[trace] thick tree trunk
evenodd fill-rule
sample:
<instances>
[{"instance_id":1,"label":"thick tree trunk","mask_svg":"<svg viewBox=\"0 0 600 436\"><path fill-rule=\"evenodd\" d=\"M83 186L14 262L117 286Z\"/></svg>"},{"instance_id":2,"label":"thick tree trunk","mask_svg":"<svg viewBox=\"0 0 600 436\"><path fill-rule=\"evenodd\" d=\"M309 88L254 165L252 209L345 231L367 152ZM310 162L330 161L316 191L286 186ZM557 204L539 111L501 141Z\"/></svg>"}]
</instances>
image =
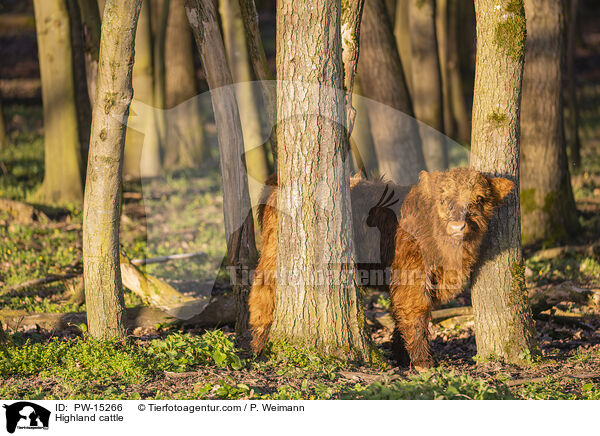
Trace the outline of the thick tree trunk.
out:
<instances>
[{"instance_id":1,"label":"thick tree trunk","mask_svg":"<svg viewBox=\"0 0 600 436\"><path fill-rule=\"evenodd\" d=\"M52 203L81 203L83 193L81 151L79 136L77 110L75 102L75 89L73 71L73 58L70 31L70 22L65 0L35 0L34 4L38 42L44 116L45 172L44 181L36 195L36 201Z\"/></svg>"},{"instance_id":2,"label":"thick tree trunk","mask_svg":"<svg viewBox=\"0 0 600 436\"><path fill-rule=\"evenodd\" d=\"M369 105L369 114L375 149L381 174L400 184L410 184L416 181L419 172L425 168L417 122L413 118L413 109L404 78L402 66L392 31L391 24L386 12L383 0L365 0L360 39L361 45L361 54L359 60L359 67L364 95L368 98L382 104Z\"/></svg>"},{"instance_id":3,"label":"thick tree trunk","mask_svg":"<svg viewBox=\"0 0 600 436\"><path fill-rule=\"evenodd\" d=\"M287 213L279 213L278 234L278 253L285 253L277 258L277 297L271 339L275 342L285 342L326 354L369 362L371 353L359 291L354 284L352 266L353 258L349 179L349 157L346 131L343 126L346 115L343 87L343 72L340 30L340 0L319 0L308 3L297 0L281 0L277 7L277 77L279 158L278 173L278 206Z\"/></svg>"},{"instance_id":4,"label":"thick tree trunk","mask_svg":"<svg viewBox=\"0 0 600 436\"><path fill-rule=\"evenodd\" d=\"M161 169L159 137L155 122L154 112L153 110L131 115L144 117L141 123L135 123L144 131L139 131L129 127L127 130L123 171L123 175L128 178L151 177L158 175ZM135 45L135 58L133 70L133 82L134 100L150 107L155 107L154 90L153 47L151 33L151 21L150 0L143 0L142 9L139 17Z\"/></svg>"},{"instance_id":5,"label":"thick tree trunk","mask_svg":"<svg viewBox=\"0 0 600 436\"><path fill-rule=\"evenodd\" d=\"M409 5L411 0L398 0L396 9L396 13L394 25L394 35L404 74L406 85L410 95L412 95L412 75L411 60L412 56L411 45L411 39L409 21Z\"/></svg>"},{"instance_id":6,"label":"thick tree trunk","mask_svg":"<svg viewBox=\"0 0 600 436\"><path fill-rule=\"evenodd\" d=\"M579 116L576 89L575 54L575 48L577 37L577 28L578 24L577 17L579 0L567 0L568 11L567 18L566 61L567 87L566 91L568 112L567 121L567 134L568 148L570 155L570 160L575 168L581 167L581 145L579 133Z\"/></svg>"},{"instance_id":7,"label":"thick tree trunk","mask_svg":"<svg viewBox=\"0 0 600 436\"><path fill-rule=\"evenodd\" d=\"M83 254L85 290L89 331L92 336L98 338L121 337L125 335L125 309L120 272L119 224L123 153L125 138L125 126L122 122L127 119L132 95L132 67L134 59L134 44L138 17L142 0L107 0L102 28L97 89L97 98L94 105L83 217Z\"/></svg>"},{"instance_id":8,"label":"thick tree trunk","mask_svg":"<svg viewBox=\"0 0 600 436\"><path fill-rule=\"evenodd\" d=\"M98 60L100 45L100 39L101 19L97 0L77 0L78 5L81 18L82 31L83 35L83 46L85 58L86 81L91 105L93 108L96 91Z\"/></svg>"},{"instance_id":9,"label":"thick tree trunk","mask_svg":"<svg viewBox=\"0 0 600 436\"><path fill-rule=\"evenodd\" d=\"M527 20L527 45L523 84L521 119L521 186L522 238L524 244L539 243L551 246L563 241L578 228L578 222L567 160L563 127L562 72L564 16L562 0L525 0L525 8Z\"/></svg>"},{"instance_id":10,"label":"thick tree trunk","mask_svg":"<svg viewBox=\"0 0 600 436\"><path fill-rule=\"evenodd\" d=\"M411 38L411 67L413 71L413 77L420 77L414 81L411 95L414 107L415 114L418 120L440 132L444 131L442 92L442 85L435 21L435 0L411 0L409 8L409 19ZM448 158L443 135L426 135L427 126L423 126L421 137L423 152L427 167L430 171L446 169L448 165Z\"/></svg>"},{"instance_id":11,"label":"thick tree trunk","mask_svg":"<svg viewBox=\"0 0 600 436\"><path fill-rule=\"evenodd\" d=\"M247 300L251 284L243 280L242 269L255 267L257 258L246 171L243 164L244 146L239 114L232 83L232 78L228 65L214 6L211 0L186 0L186 13L193 31L211 93L212 102L217 128L222 176L225 230L227 239L228 264L234 268L232 276L237 315L236 330L239 342L245 347L249 339Z\"/></svg>"},{"instance_id":12,"label":"thick tree trunk","mask_svg":"<svg viewBox=\"0 0 600 436\"><path fill-rule=\"evenodd\" d=\"M502 358L510 362L520 362L526 354L535 352L535 330L527 298L520 235L520 218L518 188L519 184L519 118L525 42L525 14L521 0L503 0L498 8L498 0L476 0L477 34L477 55L473 118L471 167L490 175L500 175L515 182L515 189L504 201L491 223L481 249L481 260L473 275L472 298L475 317L475 330L478 355L482 358Z\"/></svg>"},{"instance_id":13,"label":"thick tree trunk","mask_svg":"<svg viewBox=\"0 0 600 436\"><path fill-rule=\"evenodd\" d=\"M236 99L238 103L245 149L245 157L249 183L250 196L252 205L258 205L264 183L269 175L269 170L266 149L262 136L260 118L255 93L255 87L251 82L253 78L248 53L244 28L238 0L220 0L219 9L228 59L234 82L236 82Z\"/></svg>"},{"instance_id":14,"label":"thick tree trunk","mask_svg":"<svg viewBox=\"0 0 600 436\"><path fill-rule=\"evenodd\" d=\"M167 127L167 143L165 153L165 166L169 168L194 167L204 159L204 121L199 103L197 82L194 61L194 51L191 30L185 14L184 0L171 0L168 21L166 37L165 63L166 89L166 107L170 109L187 101L183 110L169 111Z\"/></svg>"}]
</instances>

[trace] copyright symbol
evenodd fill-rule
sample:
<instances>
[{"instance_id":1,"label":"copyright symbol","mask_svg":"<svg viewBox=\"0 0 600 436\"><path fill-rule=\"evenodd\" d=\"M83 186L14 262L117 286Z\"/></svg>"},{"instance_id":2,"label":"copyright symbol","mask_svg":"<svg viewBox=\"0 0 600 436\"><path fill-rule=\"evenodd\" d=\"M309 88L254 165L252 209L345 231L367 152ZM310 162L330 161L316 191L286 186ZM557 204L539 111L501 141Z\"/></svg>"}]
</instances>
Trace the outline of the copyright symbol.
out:
<instances>
[{"instance_id":1,"label":"copyright symbol","mask_svg":"<svg viewBox=\"0 0 600 436\"><path fill-rule=\"evenodd\" d=\"M138 410L140 411L144 411L146 410L146 406L143 404L139 404L138 406Z\"/></svg>"}]
</instances>

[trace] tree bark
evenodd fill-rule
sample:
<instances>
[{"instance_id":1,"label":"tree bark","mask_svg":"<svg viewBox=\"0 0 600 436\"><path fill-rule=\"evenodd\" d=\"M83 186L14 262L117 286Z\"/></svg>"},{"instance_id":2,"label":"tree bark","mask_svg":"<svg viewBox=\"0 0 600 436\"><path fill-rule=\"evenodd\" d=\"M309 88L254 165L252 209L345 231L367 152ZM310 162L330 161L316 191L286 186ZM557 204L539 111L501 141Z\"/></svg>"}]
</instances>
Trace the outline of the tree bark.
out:
<instances>
[{"instance_id":1,"label":"tree bark","mask_svg":"<svg viewBox=\"0 0 600 436\"><path fill-rule=\"evenodd\" d=\"M194 167L205 157L204 126L205 121L200 108L197 83L191 30L185 14L184 0L171 0L167 26L165 58L166 80L166 108L171 109L185 102L185 106L181 110L169 111L167 127L167 143L165 153L165 166L172 169L186 167Z\"/></svg>"},{"instance_id":2,"label":"tree bark","mask_svg":"<svg viewBox=\"0 0 600 436\"><path fill-rule=\"evenodd\" d=\"M238 340L243 347L247 346L249 338L248 325L248 310L247 301L251 284L243 280L242 273L245 268L255 268L257 257L247 178L243 163L244 147L238 109L232 84L232 78L228 65L214 6L211 0L186 0L186 13L194 35L208 81L217 128L222 178L225 228L228 252L227 263L235 269L232 276L237 317L236 330Z\"/></svg>"},{"instance_id":3,"label":"tree bark","mask_svg":"<svg viewBox=\"0 0 600 436\"><path fill-rule=\"evenodd\" d=\"M350 200L348 139L344 126L346 115L343 87L343 69L340 30L340 0L319 0L308 3L297 0L281 0L277 6L277 78L279 158L278 171L278 207L290 213L279 213L277 252L286 254L277 257L277 297L273 324L270 337L274 343L284 342L325 354L368 362L372 353L365 329L365 319L359 292L354 283L352 266L353 256Z\"/></svg>"},{"instance_id":4,"label":"tree bark","mask_svg":"<svg viewBox=\"0 0 600 436\"><path fill-rule=\"evenodd\" d=\"M567 134L568 148L572 165L576 168L580 167L581 163L581 145L579 133L579 117L576 88L575 55L575 49L577 37L577 30L578 22L577 17L579 0L568 0L567 3L568 12L567 17L567 36L566 59L567 89L566 89L568 113L567 120Z\"/></svg>"},{"instance_id":5,"label":"tree bark","mask_svg":"<svg viewBox=\"0 0 600 436\"><path fill-rule=\"evenodd\" d=\"M51 203L81 203L83 190L82 176L81 147L79 137L77 110L75 102L75 88L73 72L73 57L70 32L70 22L65 0L35 0L34 4L39 52L40 69L42 84L42 96L44 111L45 174L43 183L36 195L36 201Z\"/></svg>"},{"instance_id":6,"label":"tree bark","mask_svg":"<svg viewBox=\"0 0 600 436\"><path fill-rule=\"evenodd\" d=\"M354 125L350 139L354 157L359 156L361 160L355 158L356 170L365 171L365 176L369 177L377 172L378 166L376 154L374 148L368 113L368 106L363 96L362 87L359 76L357 76L355 82L355 89L354 93L357 98L352 99L356 110L356 115ZM360 161L363 167L361 169Z\"/></svg>"},{"instance_id":7,"label":"tree bark","mask_svg":"<svg viewBox=\"0 0 600 436\"><path fill-rule=\"evenodd\" d=\"M133 93L132 86L132 67L134 60L134 45L137 23L142 0L107 0L101 35L97 96L93 112L90 151L88 162L83 219L83 250L84 278L89 332L92 337L100 338L121 337L125 335L125 309L120 270L119 233L119 224L123 153L125 138L125 126Z\"/></svg>"},{"instance_id":8,"label":"tree bark","mask_svg":"<svg viewBox=\"0 0 600 436\"><path fill-rule=\"evenodd\" d=\"M138 114L132 112L132 116L143 117L139 125L143 131L135 130L131 127L127 128L123 174L127 178L152 177L158 175L161 169L159 133L155 124L154 109ZM135 59L133 69L133 82L134 100L150 107L154 108L156 104L154 97L154 80L153 49L151 33L151 19L150 0L143 0L142 7L139 18L135 44Z\"/></svg>"},{"instance_id":9,"label":"tree bark","mask_svg":"<svg viewBox=\"0 0 600 436\"><path fill-rule=\"evenodd\" d=\"M413 71L413 77L420 77L414 81L411 95L416 116L418 120L441 133L444 133L444 126L442 92L442 86L435 21L436 14L435 7L435 0L411 0L409 7L409 20L411 39L411 67ZM448 165L448 158L443 135L427 134L427 126L421 126L421 136L423 152L427 167L430 171L446 169Z\"/></svg>"},{"instance_id":10,"label":"tree bark","mask_svg":"<svg viewBox=\"0 0 600 436\"><path fill-rule=\"evenodd\" d=\"M524 244L541 243L548 246L553 246L564 241L578 229L578 219L570 179L563 126L562 71L564 48L563 40L564 22L563 2L559 0L525 0L525 7L527 22L527 45L523 84L521 119L521 183L522 239Z\"/></svg>"},{"instance_id":11,"label":"tree bark","mask_svg":"<svg viewBox=\"0 0 600 436\"><path fill-rule=\"evenodd\" d=\"M419 172L425 168L425 164L417 124L413 117L413 109L404 78L402 66L392 31L391 24L386 12L383 0L365 0L361 33L361 55L359 59L359 67L364 95L368 98L382 104L370 104L368 110L374 143L379 165L380 173L400 184L410 184L416 181Z\"/></svg>"},{"instance_id":12,"label":"tree bark","mask_svg":"<svg viewBox=\"0 0 600 436\"><path fill-rule=\"evenodd\" d=\"M412 56L411 47L411 39L409 21L409 4L411 0L398 0L396 9L396 13L394 25L394 35L398 51L400 57L406 85L410 95L412 95L412 75L411 60Z\"/></svg>"},{"instance_id":13,"label":"tree bark","mask_svg":"<svg viewBox=\"0 0 600 436\"><path fill-rule=\"evenodd\" d=\"M471 167L489 175L500 175L515 182L515 190L507 196L491 223L482 245L479 264L473 275L472 296L475 318L475 330L478 356L482 358L501 358L511 362L520 362L527 353L535 353L535 330L527 297L520 236L519 183L519 118L525 42L525 15L522 2L518 0L502 1L498 9L498 1L486 0L476 0L477 36L477 55L474 99Z\"/></svg>"},{"instance_id":14,"label":"tree bark","mask_svg":"<svg viewBox=\"0 0 600 436\"><path fill-rule=\"evenodd\" d=\"M249 59L243 22L238 0L220 0L219 7L226 51L234 82L236 82L236 98L239 108L245 151L245 157L251 201L252 205L258 205L263 186L270 173L268 165L266 148L262 137L260 117L253 85L251 68Z\"/></svg>"}]
</instances>

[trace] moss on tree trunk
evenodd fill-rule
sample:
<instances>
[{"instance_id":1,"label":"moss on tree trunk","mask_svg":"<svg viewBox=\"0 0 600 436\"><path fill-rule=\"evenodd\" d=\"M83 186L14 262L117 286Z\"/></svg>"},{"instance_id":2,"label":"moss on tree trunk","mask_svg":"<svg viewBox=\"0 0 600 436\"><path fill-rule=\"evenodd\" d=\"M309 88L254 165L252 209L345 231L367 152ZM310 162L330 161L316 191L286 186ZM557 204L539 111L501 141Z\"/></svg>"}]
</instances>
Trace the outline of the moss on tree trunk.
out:
<instances>
[{"instance_id":1,"label":"moss on tree trunk","mask_svg":"<svg viewBox=\"0 0 600 436\"><path fill-rule=\"evenodd\" d=\"M488 174L505 176L515 183L515 189L505 200L492 221L481 250L481 259L473 276L472 299L475 317L475 330L478 356L482 358L501 358L511 362L522 362L525 357L535 351L535 330L527 297L520 235L519 182L519 122L525 38L525 16L522 0L476 0L477 34L477 54L473 117L471 167Z\"/></svg>"}]
</instances>

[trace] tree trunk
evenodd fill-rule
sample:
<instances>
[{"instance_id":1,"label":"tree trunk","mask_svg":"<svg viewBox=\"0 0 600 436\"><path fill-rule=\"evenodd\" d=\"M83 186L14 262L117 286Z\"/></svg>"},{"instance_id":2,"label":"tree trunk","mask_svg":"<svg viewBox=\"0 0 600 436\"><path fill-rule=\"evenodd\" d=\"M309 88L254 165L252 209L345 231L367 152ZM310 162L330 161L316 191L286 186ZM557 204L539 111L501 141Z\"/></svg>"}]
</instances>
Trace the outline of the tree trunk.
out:
<instances>
[{"instance_id":1,"label":"tree trunk","mask_svg":"<svg viewBox=\"0 0 600 436\"><path fill-rule=\"evenodd\" d=\"M519 185L519 118L525 42L525 15L522 2L517 0L503 1L498 9L498 0L476 0L477 36L477 54L473 117L471 167L490 175L500 175L515 182L515 190L507 196L491 223L481 248L481 259L473 275L472 300L475 317L475 330L478 356L484 359L501 358L514 363L520 362L529 353L535 352L535 330L527 298L520 236Z\"/></svg>"},{"instance_id":2,"label":"tree trunk","mask_svg":"<svg viewBox=\"0 0 600 436\"><path fill-rule=\"evenodd\" d=\"M354 127L351 133L350 139L353 150L353 157L359 156L367 176L370 176L377 172L378 165L373 143L368 113L368 107L363 96L362 87L359 76L357 76L355 82L355 89L354 93L356 98L353 99L356 112ZM357 159L355 159L356 169L363 171Z\"/></svg>"},{"instance_id":3,"label":"tree trunk","mask_svg":"<svg viewBox=\"0 0 600 436\"><path fill-rule=\"evenodd\" d=\"M184 0L171 0L167 26L165 55L166 97L166 108L171 109L185 102L185 106L180 109L168 112L167 135L167 144L165 152L165 167L172 168L193 167L204 159L204 120L199 103L198 92L191 31L185 13Z\"/></svg>"},{"instance_id":4,"label":"tree trunk","mask_svg":"<svg viewBox=\"0 0 600 436\"><path fill-rule=\"evenodd\" d=\"M521 119L521 184L522 238L524 244L541 243L550 247L562 242L578 228L578 222L567 160L563 127L562 74L564 16L562 0L525 0L525 8L527 20L527 45L523 84Z\"/></svg>"},{"instance_id":5,"label":"tree trunk","mask_svg":"<svg viewBox=\"0 0 600 436\"><path fill-rule=\"evenodd\" d=\"M158 131L155 124L154 109L137 113L132 113L132 117L144 117L135 124L139 126L138 130L128 127L126 137L125 154L123 168L123 175L128 178L151 177L158 175L161 169L160 156L160 145ZM155 108L154 89L153 50L151 32L151 21L150 0L143 0L142 7L139 18L135 44L135 58L133 70L133 77L134 103L139 102L151 108Z\"/></svg>"},{"instance_id":6,"label":"tree trunk","mask_svg":"<svg viewBox=\"0 0 600 436\"><path fill-rule=\"evenodd\" d=\"M234 270L232 276L237 315L236 330L238 340L242 346L247 347L249 338L248 325L248 310L247 301L251 284L241 276L244 268L255 268L257 257L247 178L243 163L244 147L239 115L230 73L214 7L212 0L186 0L186 13L193 31L211 93L211 98L217 127L223 190L224 216L228 255L227 262Z\"/></svg>"},{"instance_id":7,"label":"tree trunk","mask_svg":"<svg viewBox=\"0 0 600 436\"><path fill-rule=\"evenodd\" d=\"M579 116L576 89L575 52L575 48L577 36L577 25L578 0L567 0L568 10L566 59L567 87L566 91L568 112L567 121L567 134L568 148L570 155L570 160L575 168L581 167L581 145L579 133Z\"/></svg>"},{"instance_id":8,"label":"tree trunk","mask_svg":"<svg viewBox=\"0 0 600 436\"><path fill-rule=\"evenodd\" d=\"M0 95L0 150L2 150L7 147L8 143L8 138L5 125L2 101L2 97Z\"/></svg>"},{"instance_id":9,"label":"tree trunk","mask_svg":"<svg viewBox=\"0 0 600 436\"><path fill-rule=\"evenodd\" d=\"M272 83L273 77L268 65L262 41L258 20L258 15L254 0L238 0L243 24L245 29L248 52L253 65L255 75L260 84L269 124L272 128L271 135L269 140L273 157L273 162L277 162L276 113L276 86Z\"/></svg>"},{"instance_id":10,"label":"tree trunk","mask_svg":"<svg viewBox=\"0 0 600 436\"><path fill-rule=\"evenodd\" d=\"M449 101L450 107L448 112L452 114L456 138L464 143L469 143L471 132L471 121L469 116L463 84L463 80L460 65L459 35L464 24L458 20L460 11L459 4L460 0L444 0L449 2L448 7L448 27L447 42L448 46L447 69L447 76L449 91Z\"/></svg>"},{"instance_id":11,"label":"tree trunk","mask_svg":"<svg viewBox=\"0 0 600 436\"><path fill-rule=\"evenodd\" d=\"M394 27L394 35L404 74L406 85L410 95L412 95L412 75L411 60L412 56L411 47L411 39L409 23L409 4L411 0L398 0L396 9L396 13Z\"/></svg>"},{"instance_id":12,"label":"tree trunk","mask_svg":"<svg viewBox=\"0 0 600 436\"><path fill-rule=\"evenodd\" d=\"M348 136L350 136L353 130L356 111L352 103L354 81L356 73L359 56L360 28L364 4L364 0L349 0L344 2L341 13L342 60L344 71L343 77L344 81L344 89L346 92L346 127Z\"/></svg>"},{"instance_id":13,"label":"tree trunk","mask_svg":"<svg viewBox=\"0 0 600 436\"><path fill-rule=\"evenodd\" d=\"M440 132L444 131L442 92L442 86L435 22L435 0L411 0L409 8L409 19L411 38L411 67L413 71L413 77L420 77L414 81L412 91L412 99L416 116L418 120ZM427 167L430 171L446 169L448 165L448 158L443 135L427 134L427 126L420 126L423 152Z\"/></svg>"},{"instance_id":14,"label":"tree trunk","mask_svg":"<svg viewBox=\"0 0 600 436\"><path fill-rule=\"evenodd\" d=\"M121 337L125 335L125 307L120 273L119 224L123 153L125 138L125 126L122 121L127 119L132 96L132 69L136 28L142 0L107 0L102 28L97 89L97 98L94 105L83 217L83 254L85 290L89 331L92 337L100 338Z\"/></svg>"},{"instance_id":15,"label":"tree trunk","mask_svg":"<svg viewBox=\"0 0 600 436\"><path fill-rule=\"evenodd\" d=\"M34 4L39 52L40 71L42 83L42 96L44 111L45 177L42 185L36 195L36 201L52 203L81 203L83 193L82 178L81 146L79 139L78 123L73 72L73 60L70 30L70 22L65 0L35 0Z\"/></svg>"},{"instance_id":16,"label":"tree trunk","mask_svg":"<svg viewBox=\"0 0 600 436\"><path fill-rule=\"evenodd\" d=\"M358 361L370 361L371 349L365 329L365 319L359 292L354 283L352 267L353 258L349 179L349 157L346 131L343 127L346 115L343 87L343 72L340 29L340 0L319 0L308 3L297 0L281 0L277 6L277 78L279 158L278 173L278 204L288 212L279 214L277 252L286 254L277 257L277 297L271 339L276 343L287 342L299 347ZM290 82L301 77L303 82Z\"/></svg>"},{"instance_id":17,"label":"tree trunk","mask_svg":"<svg viewBox=\"0 0 600 436\"><path fill-rule=\"evenodd\" d=\"M361 55L359 59L359 67L364 95L368 98L382 104L370 104L368 110L374 144L381 174L400 184L408 184L416 182L419 173L425 166L417 124L413 117L412 106L404 78L402 66L383 0L365 0L360 39L361 47Z\"/></svg>"},{"instance_id":18,"label":"tree trunk","mask_svg":"<svg viewBox=\"0 0 600 436\"><path fill-rule=\"evenodd\" d=\"M67 5L70 21L71 40L73 57L73 75L78 129L81 159L82 164L80 169L83 182L85 185L85 169L89 148L89 138L91 126L91 110L89 93L88 92L83 27L79 8L77 0L67 0Z\"/></svg>"},{"instance_id":19,"label":"tree trunk","mask_svg":"<svg viewBox=\"0 0 600 436\"><path fill-rule=\"evenodd\" d=\"M165 46L170 0L156 0L154 3L156 7L155 15L156 15L155 31L153 34L153 55L154 89L154 120L156 132L158 139L160 150L164 151L167 145L166 129L165 96L166 91L165 64ZM160 152L158 157L160 161Z\"/></svg>"},{"instance_id":20,"label":"tree trunk","mask_svg":"<svg viewBox=\"0 0 600 436\"><path fill-rule=\"evenodd\" d=\"M244 28L238 0L220 0L220 13L226 51L234 82L236 82L236 98L239 108L245 151L245 158L248 176L250 195L252 205L258 205L264 183L269 175L269 170L265 142L262 137L260 119L254 91L256 89L251 81L253 79L249 60Z\"/></svg>"},{"instance_id":21,"label":"tree trunk","mask_svg":"<svg viewBox=\"0 0 600 436\"><path fill-rule=\"evenodd\" d=\"M98 62L100 43L100 37L101 21L97 0L77 0L78 5L81 18L81 22L83 35L83 46L85 57L85 61L86 79L88 91L88 95L90 99L91 107L93 107L95 98L97 78Z\"/></svg>"}]
</instances>

